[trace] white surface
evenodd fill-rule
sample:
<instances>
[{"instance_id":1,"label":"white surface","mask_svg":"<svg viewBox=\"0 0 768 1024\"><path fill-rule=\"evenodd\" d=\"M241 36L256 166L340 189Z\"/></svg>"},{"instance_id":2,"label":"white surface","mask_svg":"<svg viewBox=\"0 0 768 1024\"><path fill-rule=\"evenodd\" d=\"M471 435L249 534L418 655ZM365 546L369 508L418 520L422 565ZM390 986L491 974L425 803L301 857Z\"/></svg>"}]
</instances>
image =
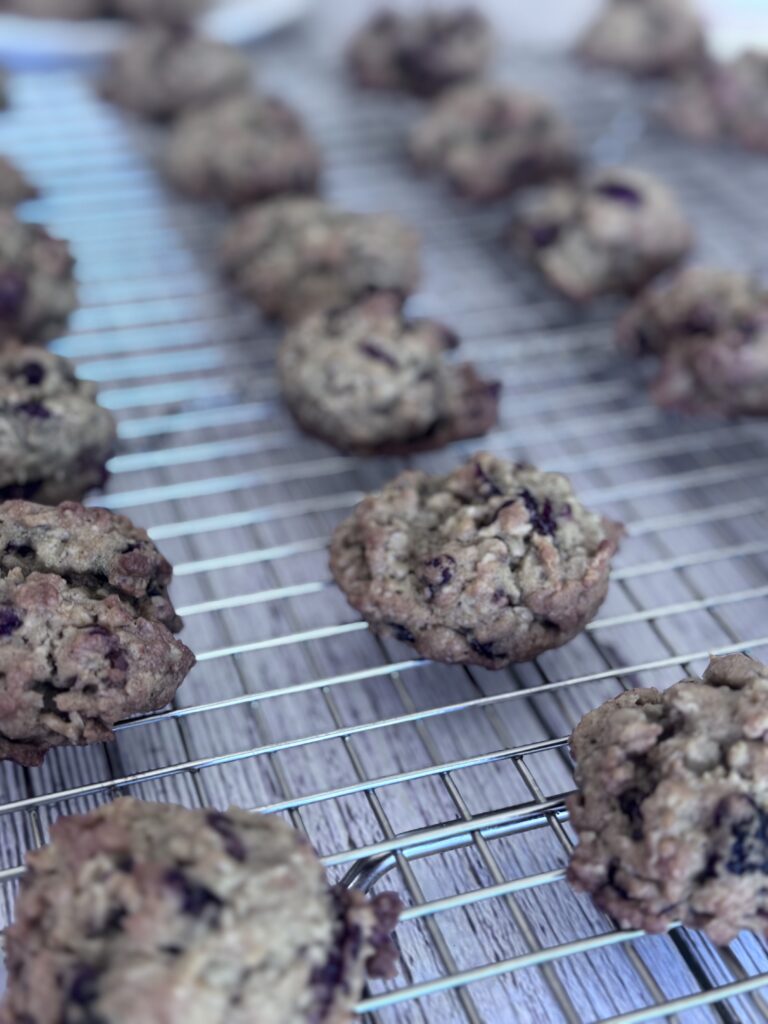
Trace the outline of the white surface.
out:
<instances>
[{"instance_id":1,"label":"white surface","mask_svg":"<svg viewBox=\"0 0 768 1024\"><path fill-rule=\"evenodd\" d=\"M60 21L32 19L8 14L0 15L0 59L12 62L53 59L102 57L114 51L121 43L129 29L125 23L107 20L91 21ZM202 27L214 37L233 44L245 43L280 28L301 16L308 8L308 0L224 0L202 19Z\"/></svg>"}]
</instances>

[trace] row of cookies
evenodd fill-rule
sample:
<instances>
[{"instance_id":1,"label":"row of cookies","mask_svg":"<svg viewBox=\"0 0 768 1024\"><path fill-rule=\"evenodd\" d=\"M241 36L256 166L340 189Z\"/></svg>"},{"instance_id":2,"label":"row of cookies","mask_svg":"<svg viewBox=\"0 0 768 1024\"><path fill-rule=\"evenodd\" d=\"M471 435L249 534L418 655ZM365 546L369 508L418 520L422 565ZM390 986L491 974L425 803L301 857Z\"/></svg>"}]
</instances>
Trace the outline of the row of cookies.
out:
<instances>
[{"instance_id":1,"label":"row of cookies","mask_svg":"<svg viewBox=\"0 0 768 1024\"><path fill-rule=\"evenodd\" d=\"M546 635L558 617L578 630L600 601L617 530L574 505L565 480L487 458L476 458L452 479L401 479L372 510L361 509L360 521L343 526L333 545L347 568L361 559L355 553L359 535L383 563L382 580L385 599L397 602L404 621L384 623L405 641L431 643L438 657L460 661L467 652L494 665L531 656L538 632L524 621L533 603L532 623ZM43 966L61 978L45 998L46 1007L84 1007L92 1014L123 1015L133 977L124 962L125 918L139 929L146 903L146 883L131 857L144 864L146 834L159 835L151 860L168 868L150 891L161 908L162 933L173 940L141 951L140 966L155 962L156 983L152 988L153 1007L164 1000L169 959L187 955L202 938L209 939L223 908L232 906L233 861L248 863L249 874L254 871L253 857L242 854L241 824L232 814L212 823L182 815L170 820L174 809L122 804L60 829L54 845L42 855L43 883L33 877L20 904L19 924L10 944L14 981L11 997L16 1015L44 1009L30 973L29 942L37 943ZM316 994L317 986L332 987L338 975L339 950L326 941L299 958L298 1007L311 1018L328 1019L330 999ZM503 638L522 642L516 653L497 652L494 635L476 636L477 617L489 606L492 588L506 592L495 600L506 611L520 594L524 598L508 617ZM591 589L584 577L575 576L568 596L548 593L538 563L559 558L578 569L582 546L588 548ZM92 914L94 889L87 872L94 859L104 857L105 846L114 857L105 876L111 890L120 892L102 919ZM68 935L66 958L54 958L42 936L45 926L36 914L37 899L52 894L49 924L61 923ZM162 819L168 819L168 831L200 831L205 839L200 854L180 865L170 853ZM249 1008L257 996L234 981L208 996L206 1021L236 1000ZM404 523L411 527L413 552L422 547L423 560L411 571L408 561L391 558L392 538L400 536ZM264 934L259 902L251 910L251 932L237 934L240 952ZM510 581L500 575L503 556L494 541L515 545L517 575ZM84 885L71 904L64 899L59 879L82 869ZM723 818L742 836L752 828L742 806ZM455 552L424 550L445 514L447 530L438 540ZM374 589L354 564L348 586L362 592ZM403 570L419 578L420 590L414 595L402 588ZM454 633L463 643L455 659L447 648L446 635ZM328 934L327 898L323 886L318 916ZM363 955L372 953L372 924L363 930ZM317 957L310 985L305 984L307 962ZM83 859L83 834L97 834ZM435 603L437 616L418 607L428 599ZM217 847L207 827L226 838ZM342 913L336 936L345 932L347 921ZM272 845L259 839L259 857ZM481 522L473 520L475 504L481 506ZM553 618L539 621L535 614L551 611ZM100 959L94 965L93 945L100 946ZM306 894L303 909L318 906ZM219 858L212 874L208 874L211 856ZM244 895L236 888L238 906L246 905ZM343 1014L350 995L334 1011ZM284 928L277 931L281 953ZM220 845L231 859L222 862ZM230 922L224 935L235 934ZM271 981L254 971L257 980ZM412 621L418 637L407 628ZM320 1011L310 1000L320 999ZM286 1013L285 1003L274 1012ZM622 834L614 829L617 844Z\"/></svg>"},{"instance_id":2,"label":"row of cookies","mask_svg":"<svg viewBox=\"0 0 768 1024\"><path fill-rule=\"evenodd\" d=\"M346 1021L367 975L387 978L395 971L396 951L389 937L402 907L396 895L384 892L370 899L329 882L305 838L278 820L233 809L225 813L123 799L86 815L64 818L52 828L52 843L28 861L13 925L6 934L7 990L0 1014L9 1024L66 1019L244 1021L268 1011L271 1020ZM22 500L0 501L0 673L3 695L0 717L0 758L37 766L51 747L109 741L117 721L167 706L194 663L193 653L173 635L182 627L167 594L172 569L145 534L122 516L59 499L99 484L115 432L112 418L95 404L92 386L76 379L70 364L38 346L61 333L76 302L71 257L65 244L10 216L0 235L7 243L13 230L37 244L27 263L6 269L7 295L2 357L0 463L16 472L3 497L28 490L51 507ZM58 255L68 271L69 302L56 304L50 275ZM7 339L6 329L36 345L23 347ZM35 299L34 318L25 303L33 291ZM28 476L19 480L19 463Z\"/></svg>"},{"instance_id":3,"label":"row of cookies","mask_svg":"<svg viewBox=\"0 0 768 1024\"><path fill-rule=\"evenodd\" d=\"M167 594L172 569L142 529L104 509L87 509L75 501L106 481L106 465L116 446L117 430L113 415L97 403L95 385L79 379L71 362L43 347L64 333L78 300L74 258L67 242L51 236L43 226L22 221L10 207L39 192L10 162L0 165L1 192L8 201L0 211L0 639L0 669L6 697L0 717L0 756L26 766L40 765L50 748L111 740L115 723L133 714L150 712L167 705L195 662L192 652L174 636L182 627Z\"/></svg>"},{"instance_id":4,"label":"row of cookies","mask_svg":"<svg viewBox=\"0 0 768 1024\"><path fill-rule=\"evenodd\" d=\"M77 304L77 288L74 275L74 260L67 242L51 236L43 226L22 221L11 207L37 194L37 190L10 161L0 159L0 500L17 497L33 499L49 504L68 499L79 499L106 480L106 465L116 446L116 425L111 414L97 403L95 386L78 378L70 361L45 350L42 346L63 333Z\"/></svg>"},{"instance_id":5,"label":"row of cookies","mask_svg":"<svg viewBox=\"0 0 768 1024\"><path fill-rule=\"evenodd\" d=\"M399 310L419 281L419 240L411 228L386 215L348 213L311 197L265 196L269 160L283 169L270 180L275 193L307 189L300 150L290 171L282 158L288 130L277 100L243 91L243 81L233 83L233 95L222 101L220 81L208 96L189 85L199 47L207 47L219 66L220 45L187 35L160 36L137 35L113 63L106 88L110 97L147 117L158 117L147 104L138 104L132 78L155 83L157 94L169 96L163 82L174 60L192 106L178 92L161 119L171 121L164 165L183 191L240 207L224 234L219 256L226 274L267 316L287 324L276 358L285 401L304 430L342 449L367 454L413 452L484 433L495 421L499 385L479 379L472 366L447 363L443 354L457 343L451 331L430 321L409 321ZM501 668L562 644L584 628L606 595L610 562L622 529L581 507L564 478L482 454L443 479L407 473L364 502L338 531L332 546L332 572L351 603L377 632L404 640L432 659ZM409 61L395 61L422 79L419 91L436 91L446 80L480 70L484 22L461 12L371 21L350 47L358 77L362 50L394 23L403 37L420 39ZM572 165L571 151L564 142L561 157L540 161L536 176ZM271 112L277 135L243 113L256 105ZM528 148L536 108L517 135ZM471 111L466 130L484 130L477 111ZM474 55L450 66L446 61L467 50ZM423 85L425 62L431 66L429 90ZM549 122L545 118L538 135L547 137ZM515 118L506 135L515 143ZM263 142L271 142L272 157L266 157Z\"/></svg>"},{"instance_id":6,"label":"row of cookies","mask_svg":"<svg viewBox=\"0 0 768 1024\"><path fill-rule=\"evenodd\" d=\"M716 943L729 943L743 928L765 933L765 875L768 870L768 668L742 654L713 659L702 678L689 678L667 690L630 690L585 716L570 739L578 790L567 801L577 841L568 870L569 881L615 918L620 927L660 932L679 922L702 930ZM599 606L621 528L580 508L564 479L480 454L447 478L408 471L362 503L333 536L331 565L335 576L353 604L377 631L412 644L425 656L493 667L534 656L559 636L567 640ZM664 361L654 394L663 405L735 414L768 412L759 338L768 335L766 288L742 275L695 267L641 296L620 321L616 336L625 352L657 354ZM632 291L683 257L691 239L686 224L664 186L632 170L595 172L581 190L559 185L525 203L514 231L552 282L572 299L582 300L602 291ZM558 164L566 170L570 156L559 124L529 99L475 85L452 90L413 132L410 150L424 164L441 164L459 191L474 198L492 198ZM664 72L701 58L703 35L685 4L614 0L584 43L593 59L611 63L610 50L629 71ZM499 139L498 127L537 119L541 133L520 159L520 147L483 151L486 139ZM381 75L382 53L377 49L373 85L407 86L402 74ZM384 21L392 35L393 15Z\"/></svg>"},{"instance_id":7,"label":"row of cookies","mask_svg":"<svg viewBox=\"0 0 768 1024\"><path fill-rule=\"evenodd\" d=\"M723 140L759 151L768 151L768 50L753 48L744 50L728 60L719 60L711 53L703 21L690 0L646 0L642 3L633 3L629 0L610 0L586 31L577 48L577 54L594 65L617 69L639 77L658 76L672 79L658 107L658 114L667 125L684 136L701 141Z\"/></svg>"},{"instance_id":8,"label":"row of cookies","mask_svg":"<svg viewBox=\"0 0 768 1024\"><path fill-rule=\"evenodd\" d=\"M454 333L438 323L403 318L401 305L418 284L420 273L419 239L413 230L390 215L350 213L303 194L318 190L322 157L297 114L282 99L252 89L250 69L244 57L234 49L195 34L157 28L137 33L113 61L102 87L104 95L135 113L169 125L161 164L172 184L193 198L216 200L238 210L220 245L222 271L269 317L289 324L278 352L278 369L284 399L302 428L348 452L402 452L439 447L455 439L483 435L496 421L499 384L480 379L470 364L455 364L445 357L459 343Z\"/></svg>"},{"instance_id":9,"label":"row of cookies","mask_svg":"<svg viewBox=\"0 0 768 1024\"><path fill-rule=\"evenodd\" d=\"M651 395L664 408L733 416L768 414L768 372L766 365L768 294L758 279L728 270L697 267L674 276L658 290L643 291L657 276L675 267L690 250L693 237L675 197L663 183L643 170L616 167L581 173L583 162L560 115L546 102L516 89L474 81L456 86L457 80L475 76L485 67L488 39L481 20L462 12L405 18L386 13L367 24L350 47L349 60L354 75L363 85L437 93L437 74L424 71L436 64L444 73L442 87L450 86L411 129L407 149L416 168L441 173L461 196L478 201L492 201L553 178L555 183L522 196L508 236L514 248L526 255L554 288L572 302L585 302L604 295L641 295L617 328L617 343L623 352L659 357L661 367ZM643 3L610 0L577 49L591 61L639 73L691 73L704 65L710 74L724 74L707 54L703 27L691 7L662 0ZM763 82L750 103L737 104L746 111L768 99L765 57L755 53L739 60L756 64L751 76ZM472 54L476 62L453 66L451 77L438 59ZM430 88L402 73L403 64L411 75L428 75ZM747 118L760 133L759 119Z\"/></svg>"},{"instance_id":10,"label":"row of cookies","mask_svg":"<svg viewBox=\"0 0 768 1024\"><path fill-rule=\"evenodd\" d=\"M663 692L653 689L632 689L586 715L570 738L577 790L568 800L569 819L578 839L567 871L570 884L587 893L623 927L661 932L678 922L702 930L718 945L732 941L742 929L766 933L765 875L768 870L768 796L765 785L768 756L768 668L751 658L738 654L713 659L703 676L686 679ZM765 355L768 338L768 290L747 275L695 267L642 294L618 323L617 344L630 354L658 356L662 366L653 388L653 397L661 406L689 411L739 415L768 413L768 380ZM754 149L768 148L768 54L749 52L722 66L708 55L701 23L686 1L662 0L635 3L612 0L583 39L579 52L590 61L642 75L671 75L675 78L662 107L666 122L690 138L731 140Z\"/></svg>"}]
</instances>

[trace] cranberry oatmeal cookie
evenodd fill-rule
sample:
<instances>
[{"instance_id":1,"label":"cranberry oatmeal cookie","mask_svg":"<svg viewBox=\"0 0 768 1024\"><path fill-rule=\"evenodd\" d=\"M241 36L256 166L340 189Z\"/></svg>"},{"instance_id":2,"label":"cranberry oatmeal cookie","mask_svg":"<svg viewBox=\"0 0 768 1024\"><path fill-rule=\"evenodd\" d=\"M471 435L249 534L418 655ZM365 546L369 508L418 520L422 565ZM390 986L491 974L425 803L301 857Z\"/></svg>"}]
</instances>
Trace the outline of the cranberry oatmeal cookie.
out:
<instances>
[{"instance_id":1,"label":"cranberry oatmeal cookie","mask_svg":"<svg viewBox=\"0 0 768 1024\"><path fill-rule=\"evenodd\" d=\"M739 654L712 659L702 679L686 679L663 692L653 689L630 690L589 713L576 728L571 741L578 792L569 798L570 821L580 837L567 874L577 889L590 893L598 906L613 916L621 927L660 932L677 920L704 931L716 944L727 944L743 929L767 933L768 900L768 668Z\"/></svg>"},{"instance_id":2,"label":"cranberry oatmeal cookie","mask_svg":"<svg viewBox=\"0 0 768 1024\"><path fill-rule=\"evenodd\" d=\"M581 183L555 185L536 191L523 202L512 233L548 281L571 301L582 302L609 293L634 294L658 274L678 263L688 251L692 242L692 234L675 197L665 184L649 173L631 168L616 167L594 171Z\"/></svg>"},{"instance_id":3,"label":"cranberry oatmeal cookie","mask_svg":"<svg viewBox=\"0 0 768 1024\"><path fill-rule=\"evenodd\" d=\"M391 215L354 213L336 208L318 199L295 198L276 200L250 208L239 215L225 233L221 249L221 264L224 271L247 296L253 299L267 316L293 321L311 312L349 305L377 291L387 293L402 302L417 286L420 275L420 239L412 228Z\"/></svg>"},{"instance_id":4,"label":"cranberry oatmeal cookie","mask_svg":"<svg viewBox=\"0 0 768 1024\"><path fill-rule=\"evenodd\" d=\"M182 627L167 594L172 569L142 530L134 527L127 518L67 501L54 508L14 499L0 504L0 756L25 765L39 765L50 748L66 744L79 745L111 739L114 722L132 714L155 710L167 704L195 662L192 653L171 635Z\"/></svg>"},{"instance_id":5,"label":"cranberry oatmeal cookie","mask_svg":"<svg viewBox=\"0 0 768 1024\"><path fill-rule=\"evenodd\" d=\"M391 10L383 10L372 16L356 34L349 46L347 56L349 67L354 77L361 85L372 88L398 90L421 95L432 95L450 86L481 75L489 64L493 49L491 28L484 16L477 9L467 7L445 11L432 10L414 14L401 14Z\"/></svg>"},{"instance_id":6,"label":"cranberry oatmeal cookie","mask_svg":"<svg viewBox=\"0 0 768 1024\"><path fill-rule=\"evenodd\" d=\"M707 54L703 22L689 0L607 0L605 5L580 41L576 51L588 62L618 69L637 76L661 76L670 75L702 62Z\"/></svg>"},{"instance_id":7,"label":"cranberry oatmeal cookie","mask_svg":"<svg viewBox=\"0 0 768 1024\"><path fill-rule=\"evenodd\" d=\"M525 185L536 184L553 178L573 176L578 166L578 156L565 123L547 101L517 90L497 85L473 84L454 89L438 99L424 117L415 124L409 138L409 153L419 168L441 172L459 193L471 199L487 201L500 198Z\"/></svg>"},{"instance_id":8,"label":"cranberry oatmeal cookie","mask_svg":"<svg viewBox=\"0 0 768 1024\"><path fill-rule=\"evenodd\" d=\"M393 892L367 898L358 892L329 886L321 865L305 838L279 819L233 808L224 813L123 798L84 815L61 818L52 828L52 844L30 854L16 909L16 921L7 934L8 989L0 1014L2 1024L108 1021L112 1024L254 1024L342 1024L352 1020L352 1009L361 994L365 974L385 978L395 974L396 952L390 936L402 906Z\"/></svg>"},{"instance_id":9,"label":"cranberry oatmeal cookie","mask_svg":"<svg viewBox=\"0 0 768 1024\"><path fill-rule=\"evenodd\" d=\"M0 349L0 500L14 497L31 498L44 504L54 504L67 499L81 499L90 489L103 485L106 478L105 465L115 446L116 426L113 416L96 402L96 385L77 379L72 364L63 358L36 347L11 345Z\"/></svg>"},{"instance_id":10,"label":"cranberry oatmeal cookie","mask_svg":"<svg viewBox=\"0 0 768 1024\"><path fill-rule=\"evenodd\" d=\"M136 31L121 50L113 57L101 86L101 93L108 99L147 118L162 120L175 117L186 111L198 109L230 95L248 89L251 77L249 63L245 55L235 48L190 32L169 29L161 26L149 26Z\"/></svg>"},{"instance_id":11,"label":"cranberry oatmeal cookie","mask_svg":"<svg viewBox=\"0 0 768 1024\"><path fill-rule=\"evenodd\" d=\"M682 272L664 286L643 293L618 323L617 336L619 347L633 354L659 356L660 371L652 387L653 399L663 407L694 413L713 413L727 416L768 415L768 288L748 275L697 266Z\"/></svg>"},{"instance_id":12,"label":"cranberry oatmeal cookie","mask_svg":"<svg viewBox=\"0 0 768 1024\"><path fill-rule=\"evenodd\" d=\"M224 100L205 109L192 112L181 118L171 131L164 156L164 167L171 182L184 193L197 198L217 199L236 206L281 195L316 191L321 168L321 155L296 112L279 98L262 95L238 95Z\"/></svg>"},{"instance_id":13,"label":"cranberry oatmeal cookie","mask_svg":"<svg viewBox=\"0 0 768 1024\"><path fill-rule=\"evenodd\" d=\"M488 453L478 453L453 473L433 478L421 471L405 471L378 492L368 496L334 532L331 545L331 571L348 600L377 633L413 644L419 654L437 661L474 664L493 669L533 658L574 638L593 617L607 593L611 557L617 549L622 527L591 512L577 501L566 477L509 462Z\"/></svg>"},{"instance_id":14,"label":"cranberry oatmeal cookie","mask_svg":"<svg viewBox=\"0 0 768 1024\"><path fill-rule=\"evenodd\" d=\"M455 335L440 324L426 320L408 320L375 299L363 304L307 317L285 335L278 350L278 372L284 398L302 429L345 451L365 453L401 453L438 448L455 440L483 435L496 423L499 383L480 379L471 364L450 364L444 355L459 343Z\"/></svg>"},{"instance_id":15,"label":"cranberry oatmeal cookie","mask_svg":"<svg viewBox=\"0 0 768 1024\"><path fill-rule=\"evenodd\" d=\"M77 305L77 290L73 274L74 262L67 242L50 236L43 226L21 222L10 209L0 209L0 337L12 335L25 342L43 343L64 332L70 315Z\"/></svg>"}]
</instances>

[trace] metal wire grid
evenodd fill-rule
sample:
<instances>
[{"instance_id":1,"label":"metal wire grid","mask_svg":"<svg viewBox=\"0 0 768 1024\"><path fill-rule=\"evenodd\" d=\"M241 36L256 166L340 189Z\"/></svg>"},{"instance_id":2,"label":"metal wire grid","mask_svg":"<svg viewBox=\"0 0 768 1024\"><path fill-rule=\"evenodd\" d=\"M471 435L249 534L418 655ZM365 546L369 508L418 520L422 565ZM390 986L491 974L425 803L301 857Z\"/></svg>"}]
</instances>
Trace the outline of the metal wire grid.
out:
<instances>
[{"instance_id":1,"label":"metal wire grid","mask_svg":"<svg viewBox=\"0 0 768 1024\"><path fill-rule=\"evenodd\" d=\"M297 40L285 40L261 55L262 77L304 109L328 153L327 193L352 208L396 210L424 230L428 271L413 311L438 313L464 334L464 355L505 381L502 423L486 444L570 473L583 499L626 521L629 531L606 607L581 639L528 665L499 674L424 664L405 647L373 638L331 586L324 556L328 533L365 491L391 477L403 460L350 460L298 435L277 402L272 360L275 333L217 282L210 259L217 216L168 197L150 165L156 141L93 100L87 80L76 73L22 74L14 80L14 110L0 122L0 148L24 161L46 192L27 212L73 240L80 263L83 304L69 336L53 346L103 385L102 400L119 415L122 446L103 505L124 510L150 530L176 565L175 597L199 662L171 710L121 724L113 747L55 751L38 771L2 765L2 909L7 920L24 849L44 841L50 821L127 789L145 797L225 806L232 802L286 815L309 835L333 875L369 887L395 887L409 904L398 932L404 971L395 984L374 986L358 1009L381 1021L761 1021L768 1017L766 944L747 935L723 951L679 927L663 938L618 931L561 880L571 841L562 796L572 785L564 738L583 712L625 685L665 685L700 667L708 652L766 648L766 432L762 425L671 420L649 407L638 371L615 358L610 345L611 308L576 317L498 246L504 211L471 212L430 183L414 181L402 162L398 141L416 106L354 95ZM763 270L766 211L752 200L767 191L768 173L759 161L732 154L701 154L653 135L625 84L519 54L510 65L516 78L556 98L598 157L635 157L675 182L697 221L703 257ZM446 469L477 445L462 444L414 463Z\"/></svg>"}]
</instances>

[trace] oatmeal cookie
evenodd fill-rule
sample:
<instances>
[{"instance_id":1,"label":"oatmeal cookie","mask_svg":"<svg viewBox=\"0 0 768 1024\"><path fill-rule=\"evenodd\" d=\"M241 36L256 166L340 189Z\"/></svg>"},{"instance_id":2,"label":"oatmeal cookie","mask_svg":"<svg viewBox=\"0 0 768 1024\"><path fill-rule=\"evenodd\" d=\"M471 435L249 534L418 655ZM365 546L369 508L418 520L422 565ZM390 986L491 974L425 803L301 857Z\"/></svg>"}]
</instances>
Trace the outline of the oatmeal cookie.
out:
<instances>
[{"instance_id":1,"label":"oatmeal cookie","mask_svg":"<svg viewBox=\"0 0 768 1024\"><path fill-rule=\"evenodd\" d=\"M748 50L730 61L723 63L711 62L686 76L671 89L660 110L661 117L671 128L684 136L699 141L727 141L755 151L768 152L768 51Z\"/></svg>"},{"instance_id":2,"label":"oatmeal cookie","mask_svg":"<svg viewBox=\"0 0 768 1024\"><path fill-rule=\"evenodd\" d=\"M11 345L0 349L0 500L16 497L33 499L44 504L54 504L67 499L81 499L90 489L103 485L106 478L105 465L115 446L116 428L113 416L96 402L96 385L77 379L72 364L63 358L36 347Z\"/></svg>"},{"instance_id":3,"label":"oatmeal cookie","mask_svg":"<svg viewBox=\"0 0 768 1024\"><path fill-rule=\"evenodd\" d=\"M27 343L42 343L64 333L71 313L77 306L77 289L73 274L74 262L67 242L50 236L43 226L21 222L11 210L0 208L0 335L12 335Z\"/></svg>"},{"instance_id":4,"label":"oatmeal cookie","mask_svg":"<svg viewBox=\"0 0 768 1024\"><path fill-rule=\"evenodd\" d=\"M432 477L422 471L405 471L379 491L368 496L336 530L332 538L330 563L333 576L349 601L377 633L411 643L421 655L437 661L476 664L492 670L532 658L571 639L585 627L606 597L611 560L623 529L619 525L592 513L577 501L566 477L511 462L482 452L448 475Z\"/></svg>"},{"instance_id":5,"label":"oatmeal cookie","mask_svg":"<svg viewBox=\"0 0 768 1024\"><path fill-rule=\"evenodd\" d=\"M364 453L405 453L442 447L453 440L484 435L496 422L499 382L481 380L471 365L447 363L444 353L459 344L455 334L432 320L406 320L395 311L370 302L308 317L284 335L278 351L278 372L285 401L302 428L343 450Z\"/></svg>"},{"instance_id":6,"label":"oatmeal cookie","mask_svg":"<svg viewBox=\"0 0 768 1024\"><path fill-rule=\"evenodd\" d=\"M169 29L161 26L149 26L136 31L121 50L113 57L101 86L102 94L108 99L147 118L162 120L176 117L181 113L198 109L230 95L247 90L251 77L249 63L245 55L234 47L188 32Z\"/></svg>"},{"instance_id":7,"label":"oatmeal cookie","mask_svg":"<svg viewBox=\"0 0 768 1024\"><path fill-rule=\"evenodd\" d=\"M352 74L359 83L367 87L405 91L421 95L432 95L450 86L481 75L489 64L493 49L491 30L486 18L476 9L468 7L443 11L434 10L415 14L402 14L389 10L377 12L357 33L349 46L347 57Z\"/></svg>"},{"instance_id":8,"label":"oatmeal cookie","mask_svg":"<svg viewBox=\"0 0 768 1024\"><path fill-rule=\"evenodd\" d=\"M50 748L66 744L79 745L110 740L115 722L130 715L155 710L167 704L195 662L192 653L170 634L182 626L166 593L172 570L142 530L135 528L127 518L67 501L54 509L19 500L0 503L0 756L28 766L39 765Z\"/></svg>"},{"instance_id":9,"label":"oatmeal cookie","mask_svg":"<svg viewBox=\"0 0 768 1024\"><path fill-rule=\"evenodd\" d=\"M589 713L576 728L571 740L578 790L569 800L570 821L580 838L567 872L570 881L625 927L661 932L675 920L702 930L717 944L727 944L744 928L765 935L768 901L765 879L768 872L768 668L739 654L712 659L702 679L685 679L663 692L653 689L630 690Z\"/></svg>"},{"instance_id":10,"label":"oatmeal cookie","mask_svg":"<svg viewBox=\"0 0 768 1024\"><path fill-rule=\"evenodd\" d=\"M123 798L83 815L61 818L52 828L52 844L30 854L16 909L16 921L7 933L8 988L0 1013L2 1024L109 1021L113 1024L139 1024L161 1020L166 1024L284 1024L342 1024L352 1020L352 1008L361 994L365 974L387 978L395 972L396 953L390 937L402 905L392 892L371 897L329 885L321 865L305 838L279 819L233 808L224 813Z\"/></svg>"},{"instance_id":11,"label":"oatmeal cookie","mask_svg":"<svg viewBox=\"0 0 768 1024\"><path fill-rule=\"evenodd\" d=\"M768 415L768 288L748 275L697 266L682 272L663 287L643 293L618 323L617 338L620 348L637 355L651 354L660 357L660 372L652 387L652 396L661 406L691 413L713 413L727 416Z\"/></svg>"},{"instance_id":12,"label":"oatmeal cookie","mask_svg":"<svg viewBox=\"0 0 768 1024\"><path fill-rule=\"evenodd\" d=\"M388 293L402 302L417 286L420 274L420 242L416 231L389 214L361 214L338 209L318 199L295 198L272 201L249 209L238 216L225 234L221 250L221 267L246 295L253 299L267 316L293 321L311 312L348 305L375 292Z\"/></svg>"},{"instance_id":13,"label":"oatmeal cookie","mask_svg":"<svg viewBox=\"0 0 768 1024\"><path fill-rule=\"evenodd\" d=\"M410 155L419 168L440 171L459 193L476 200L498 199L525 185L536 184L553 178L573 176L578 166L578 156L565 124L550 104L539 98L507 87L479 84L472 84L454 89L434 102L432 109L412 128L409 141Z\"/></svg>"},{"instance_id":14,"label":"oatmeal cookie","mask_svg":"<svg viewBox=\"0 0 768 1024\"><path fill-rule=\"evenodd\" d=\"M171 131L165 153L164 166L170 180L180 190L194 197L219 199L233 206L293 193L311 193L316 190L321 167L320 153L297 113L279 98L262 95L240 95L231 97L204 109L192 112L181 118Z\"/></svg>"},{"instance_id":15,"label":"oatmeal cookie","mask_svg":"<svg viewBox=\"0 0 768 1024\"><path fill-rule=\"evenodd\" d=\"M651 174L634 169L617 167L595 171L581 183L556 185L537 191L523 202L513 231L514 235L549 282L573 302L586 301L607 293L634 294L658 274L679 262L693 243L691 231L675 197L664 183Z\"/></svg>"},{"instance_id":16,"label":"oatmeal cookie","mask_svg":"<svg viewBox=\"0 0 768 1024\"><path fill-rule=\"evenodd\" d=\"M703 22L689 0L607 0L605 5L580 41L576 51L588 62L618 69L637 76L667 76L702 62L707 54Z\"/></svg>"}]
</instances>

